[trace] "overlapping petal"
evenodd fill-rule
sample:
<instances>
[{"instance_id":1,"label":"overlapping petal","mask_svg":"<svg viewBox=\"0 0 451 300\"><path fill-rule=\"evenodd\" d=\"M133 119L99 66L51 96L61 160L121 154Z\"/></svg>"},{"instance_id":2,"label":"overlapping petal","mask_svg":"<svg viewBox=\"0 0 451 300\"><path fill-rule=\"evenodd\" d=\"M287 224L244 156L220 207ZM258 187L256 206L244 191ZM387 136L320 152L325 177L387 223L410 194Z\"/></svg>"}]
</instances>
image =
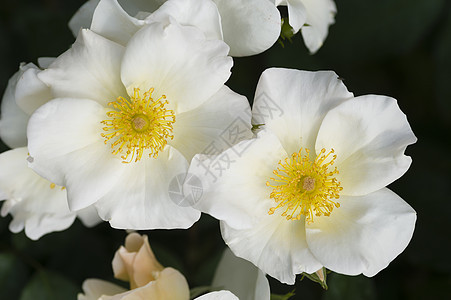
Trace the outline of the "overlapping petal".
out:
<instances>
[{"instance_id":1,"label":"overlapping petal","mask_svg":"<svg viewBox=\"0 0 451 300\"><path fill-rule=\"evenodd\" d=\"M109 40L89 30L83 29L80 33L76 41L71 48L60 56L44 71L37 76L46 84L50 87L55 97L60 97L83 98L94 100L105 106L108 102L113 101L119 96L125 96L126 92L120 79L120 68L124 47Z\"/></svg>"},{"instance_id":2,"label":"overlapping petal","mask_svg":"<svg viewBox=\"0 0 451 300\"><path fill-rule=\"evenodd\" d=\"M289 21L290 26L292 27L294 33L297 33L301 28L301 27L305 25L307 18L307 12L302 0L276 0L274 1L276 6L282 5L286 5L288 9Z\"/></svg>"},{"instance_id":3,"label":"overlapping petal","mask_svg":"<svg viewBox=\"0 0 451 300\"><path fill-rule=\"evenodd\" d=\"M203 194L194 207L213 216L219 220L223 220L230 226L237 229L248 228L260 220L262 214L267 214L271 201L268 196L271 190L266 183L273 174L274 167L282 157L287 155L281 144L271 132L261 131L255 139L243 141L219 154L213 156L201 155L196 155L191 164L188 172L197 176L202 179Z\"/></svg>"},{"instance_id":4,"label":"overlapping petal","mask_svg":"<svg viewBox=\"0 0 451 300\"><path fill-rule=\"evenodd\" d=\"M17 81L17 84L14 91L14 96L16 103L26 114L31 115L38 107L47 102L52 98L51 92L47 85L44 84L37 76L42 70L30 62L29 64L20 66L20 72L21 74Z\"/></svg>"},{"instance_id":5,"label":"overlapping petal","mask_svg":"<svg viewBox=\"0 0 451 300\"><path fill-rule=\"evenodd\" d=\"M170 146L166 146L165 150L159 154L158 159L147 159L135 164L130 164L126 166L122 166L125 170L120 180L115 183L115 188L103 196L96 204L99 215L105 220L109 221L112 227L119 228L149 229L164 228L188 228L200 218L200 212L190 207L182 207L177 205L169 196L169 184L177 175L185 174L188 168L188 163L181 153Z\"/></svg>"},{"instance_id":6,"label":"overlapping petal","mask_svg":"<svg viewBox=\"0 0 451 300\"><path fill-rule=\"evenodd\" d=\"M412 236L416 219L416 213L405 201L387 188L385 188L363 196L352 197L343 195L340 199L341 207L337 209L328 217L317 218L313 223L306 226L306 237L308 246L317 258L327 268L340 273L352 275L363 274L367 276L373 276L383 269L406 248Z\"/></svg>"},{"instance_id":7,"label":"overlapping petal","mask_svg":"<svg viewBox=\"0 0 451 300\"><path fill-rule=\"evenodd\" d=\"M94 12L100 0L89 0L82 5L72 17L69 21L68 25L73 35L76 37L82 28L86 29L90 27L92 20Z\"/></svg>"},{"instance_id":8,"label":"overlapping petal","mask_svg":"<svg viewBox=\"0 0 451 300\"><path fill-rule=\"evenodd\" d=\"M15 91L17 83L23 71L20 70L11 77L9 81L2 99L1 107L0 126L0 136L5 144L12 148L23 147L27 145L26 129L29 117L29 115L22 110L17 104L15 100Z\"/></svg>"},{"instance_id":9,"label":"overlapping petal","mask_svg":"<svg viewBox=\"0 0 451 300\"><path fill-rule=\"evenodd\" d=\"M335 73L331 71L312 72L277 68L271 68L263 71L257 86L252 112L253 116L253 124L263 124L278 137L288 154L298 152L301 147L305 148L314 149L317 134L324 117L329 110L343 102L353 97Z\"/></svg>"},{"instance_id":10,"label":"overlapping petal","mask_svg":"<svg viewBox=\"0 0 451 300\"><path fill-rule=\"evenodd\" d=\"M291 222L278 215L269 215L266 211L266 214L260 216L260 220L250 229L235 229L227 225L225 221L221 221L221 233L226 243L236 255L250 261L257 266L264 272L284 283L289 284L294 284L296 275L303 272L313 273L323 266L317 259L307 245L304 222Z\"/></svg>"},{"instance_id":11,"label":"overlapping petal","mask_svg":"<svg viewBox=\"0 0 451 300\"><path fill-rule=\"evenodd\" d=\"M131 289L146 285L147 283L156 279L158 272L162 271L165 268L157 261L149 244L147 235L142 236L134 232L126 236L125 245L120 247L116 252L113 259L112 264L115 278L130 282Z\"/></svg>"},{"instance_id":12,"label":"overlapping petal","mask_svg":"<svg viewBox=\"0 0 451 300\"><path fill-rule=\"evenodd\" d=\"M323 148L335 150L337 155L335 165L340 172L336 177L341 181L343 188L342 195L364 195L383 188L404 174L408 170L412 159L404 154L407 146L416 142L416 138L411 129L406 117L399 108L395 99L389 97L373 95L367 95L354 98L329 111L321 125L316 143L317 151Z\"/></svg>"},{"instance_id":13,"label":"overlapping petal","mask_svg":"<svg viewBox=\"0 0 451 300\"><path fill-rule=\"evenodd\" d=\"M0 190L1 200L6 200L3 204L1 213L2 217L9 213L13 216L13 220L10 224L10 230L13 232L18 232L24 229L27 236L35 241L43 235L55 231L60 231L69 227L73 222L77 214L70 211L67 204L66 191L61 186L57 187L53 185L48 181L40 177L27 166L27 160L28 153L27 148L23 147L3 152L0 156Z\"/></svg>"},{"instance_id":14,"label":"overlapping petal","mask_svg":"<svg viewBox=\"0 0 451 300\"><path fill-rule=\"evenodd\" d=\"M130 40L123 58L121 70L121 78L128 92L132 94L134 88L139 88L144 91L154 88L156 97L165 95L176 113L180 113L197 107L214 95L223 85L230 75L230 69L233 63L231 57L227 56L228 48L224 42L217 40L207 40L202 32L195 28L179 25L172 22L168 24L153 23L143 28Z\"/></svg>"},{"instance_id":15,"label":"overlapping petal","mask_svg":"<svg viewBox=\"0 0 451 300\"><path fill-rule=\"evenodd\" d=\"M280 15L276 7L269 0L249 0L245 1L237 0L214 0L220 13L223 32L224 40L230 47L230 56L246 56L258 54L270 48L278 39L280 32L281 20Z\"/></svg>"},{"instance_id":16,"label":"overlapping petal","mask_svg":"<svg viewBox=\"0 0 451 300\"><path fill-rule=\"evenodd\" d=\"M328 34L328 30L329 26L335 22L336 6L333 0L301 0L306 9L307 14L306 25L301 28L302 35L305 43L310 52L313 53L317 52L322 45Z\"/></svg>"},{"instance_id":17,"label":"overlapping petal","mask_svg":"<svg viewBox=\"0 0 451 300\"><path fill-rule=\"evenodd\" d=\"M145 23L143 20L136 19L133 14L132 16L124 10L117 0L101 0L95 10L92 19L90 29L98 34L119 44L125 46L129 40Z\"/></svg>"},{"instance_id":18,"label":"overlapping petal","mask_svg":"<svg viewBox=\"0 0 451 300\"><path fill-rule=\"evenodd\" d=\"M120 294L126 292L126 289L119 286L110 282L98 279L88 279L83 282L82 289L85 294L79 293L76 300L96 300L101 299L102 296L106 295L110 295Z\"/></svg>"},{"instance_id":19,"label":"overlapping petal","mask_svg":"<svg viewBox=\"0 0 451 300\"><path fill-rule=\"evenodd\" d=\"M100 135L102 131L100 121L105 118L105 109L95 101L84 99L73 99L68 98L53 100L42 106L30 118L28 129L30 160L30 167L43 177L61 186L67 187L69 205L71 209L76 210L89 206L115 186L124 170L122 162L119 157L113 155L109 147L105 145L103 139Z\"/></svg>"},{"instance_id":20,"label":"overlapping petal","mask_svg":"<svg viewBox=\"0 0 451 300\"><path fill-rule=\"evenodd\" d=\"M174 125L174 139L168 142L180 151L189 162L195 154L200 153L212 154L211 152L219 153L242 140L247 139L252 137L251 126L251 118L250 107L246 98L230 90L227 86L224 86L206 102L196 108L177 115Z\"/></svg>"},{"instance_id":21,"label":"overlapping petal","mask_svg":"<svg viewBox=\"0 0 451 300\"><path fill-rule=\"evenodd\" d=\"M156 22L166 22L170 18L174 18L179 24L187 26L193 26L203 31L207 39L212 39L223 40L223 36L221 24L221 17L219 14L218 8L212 0L170 0L162 4L160 8L155 11L145 19L146 23Z\"/></svg>"}]
</instances>

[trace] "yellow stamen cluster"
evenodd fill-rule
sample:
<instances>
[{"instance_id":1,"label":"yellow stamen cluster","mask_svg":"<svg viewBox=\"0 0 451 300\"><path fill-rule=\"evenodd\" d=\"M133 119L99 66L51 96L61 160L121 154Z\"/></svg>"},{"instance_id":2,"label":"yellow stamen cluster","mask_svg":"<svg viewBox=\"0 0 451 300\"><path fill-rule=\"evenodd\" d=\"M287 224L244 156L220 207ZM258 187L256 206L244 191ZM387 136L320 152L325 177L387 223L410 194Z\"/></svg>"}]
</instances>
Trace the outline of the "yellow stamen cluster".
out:
<instances>
[{"instance_id":1,"label":"yellow stamen cluster","mask_svg":"<svg viewBox=\"0 0 451 300\"><path fill-rule=\"evenodd\" d=\"M326 150L322 149L313 162L310 158L310 149L305 149L305 155L301 155L302 149L298 153L294 153L283 161L279 161L279 167L272 172L278 177L274 178L269 178L275 183L266 182L266 185L274 188L269 197L276 201L277 206L270 208L268 214L273 214L279 208L285 207L285 211L281 214L288 220L300 220L302 215L304 215L308 223L313 223L313 216L329 216L335 206L337 208L341 205L333 199L339 199L339 193L342 188L334 175L339 173L336 167L332 170L330 166L333 165L336 158L333 148L326 154Z\"/></svg>"},{"instance_id":2,"label":"yellow stamen cluster","mask_svg":"<svg viewBox=\"0 0 451 300\"><path fill-rule=\"evenodd\" d=\"M106 113L110 119L100 122L107 126L102 129L107 132L100 135L105 138L105 144L111 142L112 153L116 155L120 152L123 163L138 162L142 157L144 150L149 149L150 151L149 157L157 157L159 152L165 147L168 138L173 139L172 131L175 120L175 116L174 111L166 109L165 106L168 102L165 95L156 100L152 99L153 88L146 92L141 97L139 88L135 88L133 95L129 101L122 97L118 97L116 101L107 104L115 109Z\"/></svg>"}]
</instances>

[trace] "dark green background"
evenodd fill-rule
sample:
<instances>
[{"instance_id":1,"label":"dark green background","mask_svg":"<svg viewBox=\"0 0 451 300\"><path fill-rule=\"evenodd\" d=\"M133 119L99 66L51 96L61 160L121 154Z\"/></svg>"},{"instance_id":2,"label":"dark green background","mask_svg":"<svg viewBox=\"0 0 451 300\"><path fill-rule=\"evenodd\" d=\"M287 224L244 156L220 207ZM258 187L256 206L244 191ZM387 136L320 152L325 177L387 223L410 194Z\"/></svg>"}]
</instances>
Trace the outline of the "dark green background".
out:
<instances>
[{"instance_id":1,"label":"dark green background","mask_svg":"<svg viewBox=\"0 0 451 300\"><path fill-rule=\"evenodd\" d=\"M297 280L295 299L442 299L449 298L451 283L451 152L451 6L451 0L337 0L338 13L325 44L315 56L309 55L300 37L295 35L292 44L286 43L283 49L278 43L268 51L258 56L236 59L232 76L228 83L231 88L251 99L259 76L264 69L275 66L312 70L334 70L344 79L348 89L356 95L371 94L388 95L397 98L419 141L406 150L414 159L410 170L390 187L416 209L418 218L413 238L406 250L385 269L373 278L330 275L328 282L330 288L325 293L318 285L307 280ZM11 234L7 228L11 217L0 218L0 299L75 299L84 279L94 277L112 280L111 260L115 250L124 242L125 232L110 229L107 223L91 229L84 228L78 221L67 231L46 235L35 243L22 234ZM16 71L20 62L35 62L40 56L56 56L66 50L74 40L66 24L83 0L0 0L0 92L4 91L9 77ZM163 230L149 232L152 247L163 264L176 267L185 274L191 286L208 285L224 244L220 236L217 221L204 215L201 220L188 230ZM272 292L284 293L291 291L294 287L282 285L271 279ZM8 149L1 144L1 150Z\"/></svg>"}]
</instances>

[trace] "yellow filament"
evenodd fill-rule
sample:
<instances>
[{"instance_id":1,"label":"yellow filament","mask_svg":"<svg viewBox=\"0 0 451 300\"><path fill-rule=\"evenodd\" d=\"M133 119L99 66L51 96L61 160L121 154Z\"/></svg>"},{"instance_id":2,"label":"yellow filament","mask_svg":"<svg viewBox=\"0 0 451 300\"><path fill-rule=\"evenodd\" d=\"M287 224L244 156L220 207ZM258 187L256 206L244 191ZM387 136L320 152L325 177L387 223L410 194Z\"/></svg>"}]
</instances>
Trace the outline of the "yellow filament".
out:
<instances>
[{"instance_id":1,"label":"yellow filament","mask_svg":"<svg viewBox=\"0 0 451 300\"><path fill-rule=\"evenodd\" d=\"M54 189L57 185L54 183L50 183L50 189ZM65 187L62 187L59 189L64 190L65 190Z\"/></svg>"},{"instance_id":2,"label":"yellow filament","mask_svg":"<svg viewBox=\"0 0 451 300\"><path fill-rule=\"evenodd\" d=\"M107 104L115 109L107 112L107 117L111 118L100 122L107 126L102 129L107 133L101 133L101 136L105 138L105 144L110 143L114 155L120 153L124 163L137 162L142 158L144 150L148 149L150 152L149 157L157 157L159 153L166 146L168 138L173 139L172 131L175 120L175 116L174 111L166 109L165 106L168 102L165 95L156 100L152 99L153 88L141 95L139 89L135 87L133 95L129 100L119 96L116 101Z\"/></svg>"},{"instance_id":3,"label":"yellow filament","mask_svg":"<svg viewBox=\"0 0 451 300\"><path fill-rule=\"evenodd\" d=\"M313 216L329 216L335 206L337 208L341 205L334 200L339 198L339 193L342 188L334 175L339 173L336 167L333 169L329 166L333 165L336 158L333 148L326 154L326 150L322 149L315 159L311 162L309 149L305 149L305 155L301 155L302 147L298 153L294 153L289 157L284 160L279 161L279 167L273 171L275 178L270 178L274 183L266 182L267 186L274 187L269 197L274 199L277 205L269 210L268 214L273 214L279 208L285 208L281 215L288 220L300 220L302 215L304 215L308 223L313 223Z\"/></svg>"}]
</instances>

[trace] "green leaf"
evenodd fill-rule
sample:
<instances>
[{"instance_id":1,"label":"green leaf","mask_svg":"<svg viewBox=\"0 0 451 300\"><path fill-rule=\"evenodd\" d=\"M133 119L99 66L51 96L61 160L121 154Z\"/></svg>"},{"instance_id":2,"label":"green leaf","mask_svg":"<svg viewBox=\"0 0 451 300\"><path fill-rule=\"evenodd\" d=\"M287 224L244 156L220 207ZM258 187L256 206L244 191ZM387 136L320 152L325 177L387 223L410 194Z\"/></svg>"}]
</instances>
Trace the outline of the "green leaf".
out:
<instances>
[{"instance_id":1,"label":"green leaf","mask_svg":"<svg viewBox=\"0 0 451 300\"><path fill-rule=\"evenodd\" d=\"M60 274L48 271L38 271L33 277L27 284L21 295L20 300L52 300L71 299L75 299L77 295L82 289L69 280L61 275Z\"/></svg>"},{"instance_id":2,"label":"green leaf","mask_svg":"<svg viewBox=\"0 0 451 300\"><path fill-rule=\"evenodd\" d=\"M280 295L272 294L270 296L270 300L287 300L294 296L295 295L294 290L284 295Z\"/></svg>"},{"instance_id":3,"label":"green leaf","mask_svg":"<svg viewBox=\"0 0 451 300\"><path fill-rule=\"evenodd\" d=\"M323 300L337 300L341 299L352 300L372 300L376 299L376 293L374 284L373 279L362 276L364 275L356 276L349 276L333 273L329 275L329 289L324 294Z\"/></svg>"},{"instance_id":4,"label":"green leaf","mask_svg":"<svg viewBox=\"0 0 451 300\"><path fill-rule=\"evenodd\" d=\"M21 291L27 280L29 273L29 271L26 265L14 255L11 253L2 253L0 256L0 299L17 299L19 296Z\"/></svg>"}]
</instances>

